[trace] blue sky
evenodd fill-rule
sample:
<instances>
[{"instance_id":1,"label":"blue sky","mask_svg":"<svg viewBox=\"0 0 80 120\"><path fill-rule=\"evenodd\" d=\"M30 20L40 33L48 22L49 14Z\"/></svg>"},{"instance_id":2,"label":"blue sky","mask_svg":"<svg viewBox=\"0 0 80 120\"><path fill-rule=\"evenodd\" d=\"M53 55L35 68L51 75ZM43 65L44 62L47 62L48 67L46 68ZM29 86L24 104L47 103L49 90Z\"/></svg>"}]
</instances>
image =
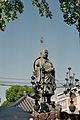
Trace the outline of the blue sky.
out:
<instances>
[{"instance_id":1,"label":"blue sky","mask_svg":"<svg viewBox=\"0 0 80 120\"><path fill-rule=\"evenodd\" d=\"M55 1L51 0L50 3L51 9L53 12L53 19L51 19L51 20L44 17L40 17L38 14L37 9L31 4L30 0L26 0L28 1L24 1L24 5L25 9L24 8L24 13L20 15L18 19L9 23L7 23L7 27L5 31L5 32L0 31L0 77L11 78L20 78L29 79L28 83L29 82L33 71L33 63L34 61L39 55L41 48L40 40L42 35L44 38L44 46L49 52L49 58L53 63L54 66L56 70L56 79L58 79L60 83L64 82L65 77L67 70L68 66L72 67L72 73L74 73L76 74L76 78L80 79L80 66L79 68L80 62L80 49L78 32L74 26L69 26L65 23L63 22L63 18L62 13L60 10L58 0ZM5 90L9 87L2 86L0 86L0 96L4 101L4 96ZM0 81L17 81L15 80L6 80L0 79Z\"/></svg>"}]
</instances>

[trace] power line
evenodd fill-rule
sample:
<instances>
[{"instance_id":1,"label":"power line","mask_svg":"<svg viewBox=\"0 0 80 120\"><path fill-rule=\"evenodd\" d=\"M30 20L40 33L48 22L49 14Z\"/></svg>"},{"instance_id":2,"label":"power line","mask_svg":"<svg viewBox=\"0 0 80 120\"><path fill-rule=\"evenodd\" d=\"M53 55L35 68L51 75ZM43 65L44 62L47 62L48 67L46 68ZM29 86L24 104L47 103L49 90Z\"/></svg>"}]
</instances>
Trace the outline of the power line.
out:
<instances>
[{"instance_id":1,"label":"power line","mask_svg":"<svg viewBox=\"0 0 80 120\"><path fill-rule=\"evenodd\" d=\"M58 81L62 81L60 80L55 79L55 81L56 81L63 86L64 86L64 84Z\"/></svg>"},{"instance_id":2,"label":"power line","mask_svg":"<svg viewBox=\"0 0 80 120\"><path fill-rule=\"evenodd\" d=\"M30 86L32 85L28 82L16 82L4 81L0 81L0 86L11 86L15 85L26 86Z\"/></svg>"},{"instance_id":3,"label":"power line","mask_svg":"<svg viewBox=\"0 0 80 120\"><path fill-rule=\"evenodd\" d=\"M14 86L11 84L7 84L3 83L1 84L0 82L0 86ZM30 85L24 85L16 84L14 85L25 86L32 86Z\"/></svg>"},{"instance_id":4,"label":"power line","mask_svg":"<svg viewBox=\"0 0 80 120\"><path fill-rule=\"evenodd\" d=\"M12 86L14 85L10 84L0 83L0 86ZM23 85L17 84L20 86L29 86L30 87L32 85ZM56 86L56 88L63 88L63 86ZM15 85L17 85L16 83Z\"/></svg>"},{"instance_id":5,"label":"power line","mask_svg":"<svg viewBox=\"0 0 80 120\"><path fill-rule=\"evenodd\" d=\"M19 82L7 81L0 81L0 85L3 86L11 86L16 85L27 86L25 85L30 86L31 84L31 82ZM65 86L61 83L60 82L58 83L62 85L60 87L59 85L55 87L58 88L63 88ZM57 81L58 81L58 80L57 79Z\"/></svg>"},{"instance_id":6,"label":"power line","mask_svg":"<svg viewBox=\"0 0 80 120\"><path fill-rule=\"evenodd\" d=\"M0 84L0 86L14 86L12 85L8 84L10 85L4 84Z\"/></svg>"},{"instance_id":7,"label":"power line","mask_svg":"<svg viewBox=\"0 0 80 120\"><path fill-rule=\"evenodd\" d=\"M0 79L4 79L13 80L27 80L28 81L32 79L19 78L11 77L13 78L7 77L0 77ZM55 79L55 82L56 80L59 84L63 85L65 84L61 84L63 83L58 81L62 81L64 80L59 80ZM2 82L3 82L3 81L2 80ZM5 80L5 82L6 82L6 81Z\"/></svg>"},{"instance_id":8,"label":"power line","mask_svg":"<svg viewBox=\"0 0 80 120\"><path fill-rule=\"evenodd\" d=\"M12 79L17 80L28 80L30 79L20 78L16 78L4 77L0 77L0 79L10 79L14 80Z\"/></svg>"},{"instance_id":9,"label":"power line","mask_svg":"<svg viewBox=\"0 0 80 120\"><path fill-rule=\"evenodd\" d=\"M21 80L32 80L30 78L28 79L24 78L20 78L12 77L0 77L0 79L10 79ZM54 79L58 81L62 81L64 80L60 80Z\"/></svg>"},{"instance_id":10,"label":"power line","mask_svg":"<svg viewBox=\"0 0 80 120\"><path fill-rule=\"evenodd\" d=\"M16 83L25 84L29 84L29 82L20 82L8 81L0 81L2 83Z\"/></svg>"},{"instance_id":11,"label":"power line","mask_svg":"<svg viewBox=\"0 0 80 120\"><path fill-rule=\"evenodd\" d=\"M11 86L15 84L16 85L17 84L18 85L22 85L20 84L24 85L28 85L32 83L28 82L19 82L9 81L0 81L0 85L3 86ZM0 77L0 79L4 79L5 80L5 79L10 80L19 80L32 81L29 79L22 78L18 78L12 77L14 78L10 77L12 78L8 77ZM59 83L56 83L61 85L59 86L55 86L58 88L63 88L64 86L64 84L60 81L64 81L62 80L58 80L56 78L55 81Z\"/></svg>"}]
</instances>

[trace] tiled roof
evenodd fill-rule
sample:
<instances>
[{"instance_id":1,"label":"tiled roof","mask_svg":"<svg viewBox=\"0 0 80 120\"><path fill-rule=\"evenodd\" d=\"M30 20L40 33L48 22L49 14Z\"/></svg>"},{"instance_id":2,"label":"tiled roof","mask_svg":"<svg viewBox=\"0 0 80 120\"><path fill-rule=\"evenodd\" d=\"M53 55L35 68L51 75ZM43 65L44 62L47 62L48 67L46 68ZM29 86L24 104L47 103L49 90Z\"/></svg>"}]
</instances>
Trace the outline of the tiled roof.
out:
<instances>
[{"instance_id":1,"label":"tiled roof","mask_svg":"<svg viewBox=\"0 0 80 120\"><path fill-rule=\"evenodd\" d=\"M20 108L16 107L0 107L0 120L30 120L28 119L33 117L28 113L24 111Z\"/></svg>"},{"instance_id":2,"label":"tiled roof","mask_svg":"<svg viewBox=\"0 0 80 120\"><path fill-rule=\"evenodd\" d=\"M24 111L31 112L33 111L35 102L33 101L35 100L28 96L24 96L21 98L12 105L13 106L15 106L23 109Z\"/></svg>"}]
</instances>

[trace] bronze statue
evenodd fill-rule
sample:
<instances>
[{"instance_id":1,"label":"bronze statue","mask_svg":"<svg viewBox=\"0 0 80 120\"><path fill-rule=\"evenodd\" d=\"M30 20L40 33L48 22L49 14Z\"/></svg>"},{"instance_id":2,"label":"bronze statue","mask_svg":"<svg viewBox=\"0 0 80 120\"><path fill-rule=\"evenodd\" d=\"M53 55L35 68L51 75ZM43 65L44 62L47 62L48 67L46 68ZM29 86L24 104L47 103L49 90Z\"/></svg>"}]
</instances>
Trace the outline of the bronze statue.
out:
<instances>
[{"instance_id":1,"label":"bronze statue","mask_svg":"<svg viewBox=\"0 0 80 120\"><path fill-rule=\"evenodd\" d=\"M41 85L42 91L43 93L54 94L54 90L56 89L55 78L55 70L52 63L48 58L48 50L44 49L42 49L40 53L40 57L35 60L34 63L34 74L36 82L40 83Z\"/></svg>"},{"instance_id":2,"label":"bronze statue","mask_svg":"<svg viewBox=\"0 0 80 120\"><path fill-rule=\"evenodd\" d=\"M37 58L34 62L34 69L33 74L32 78L31 76L32 80L31 82L34 88L34 99L36 99L34 100L38 102L37 103L39 103L39 105L37 104L36 103L36 102L35 103L35 106L37 105L38 110L36 111L46 111L46 106L44 110L43 109L44 104L49 107L48 105L51 103L51 96L54 95L54 92L56 88L55 79L55 71L54 67L52 63L48 58L48 50L46 49L42 49L40 53L40 57ZM40 106L39 108L38 106L39 106L40 104ZM37 107L34 107L35 109Z\"/></svg>"}]
</instances>

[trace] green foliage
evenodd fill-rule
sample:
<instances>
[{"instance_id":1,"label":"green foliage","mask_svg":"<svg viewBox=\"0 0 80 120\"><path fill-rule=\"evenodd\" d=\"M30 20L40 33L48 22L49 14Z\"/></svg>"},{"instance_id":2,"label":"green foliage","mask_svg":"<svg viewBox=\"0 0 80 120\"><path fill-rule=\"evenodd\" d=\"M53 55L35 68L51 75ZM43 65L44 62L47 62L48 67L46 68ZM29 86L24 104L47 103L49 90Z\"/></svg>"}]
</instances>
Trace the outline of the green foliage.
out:
<instances>
[{"instance_id":1,"label":"green foliage","mask_svg":"<svg viewBox=\"0 0 80 120\"><path fill-rule=\"evenodd\" d=\"M52 16L52 12L50 10L48 2L45 1L47 0L32 0L32 4L38 8L39 14L40 16L44 16L45 14L45 16L50 18L51 20Z\"/></svg>"},{"instance_id":2,"label":"green foliage","mask_svg":"<svg viewBox=\"0 0 80 120\"><path fill-rule=\"evenodd\" d=\"M18 14L20 13L21 14L24 10L24 6L22 1L20 0L0 0L0 28L3 32L5 30L6 26L6 22L8 22L14 20L18 18ZM64 22L65 22L69 25L73 25L74 24L79 32L80 34L80 0L59 0L60 4L61 12L62 10L63 14ZM47 1L48 0L31 0L33 6L36 6L38 10L40 16L45 16L50 18L51 20L52 16L52 11L50 11L49 4Z\"/></svg>"},{"instance_id":3,"label":"green foliage","mask_svg":"<svg viewBox=\"0 0 80 120\"><path fill-rule=\"evenodd\" d=\"M18 85L10 87L7 91L6 89L6 101L1 105L4 106L9 106L10 105L16 101L20 98L25 95L29 95L29 93L30 93L34 90L32 88L25 86L16 86Z\"/></svg>"},{"instance_id":4,"label":"green foliage","mask_svg":"<svg viewBox=\"0 0 80 120\"><path fill-rule=\"evenodd\" d=\"M79 32L80 32L80 0L59 0L60 4L60 7L63 13L64 21L65 22L69 25L73 25L74 24Z\"/></svg>"},{"instance_id":5,"label":"green foliage","mask_svg":"<svg viewBox=\"0 0 80 120\"><path fill-rule=\"evenodd\" d=\"M3 102L1 106L5 106L3 107L8 106L12 105L13 102L10 102L6 100L6 101Z\"/></svg>"},{"instance_id":6,"label":"green foliage","mask_svg":"<svg viewBox=\"0 0 80 120\"><path fill-rule=\"evenodd\" d=\"M24 9L23 2L22 4L21 0L0 0L0 28L3 32L5 29L6 25L6 21L9 22L9 21L17 19L18 15L19 12L21 14L23 11L23 7Z\"/></svg>"},{"instance_id":7,"label":"green foliage","mask_svg":"<svg viewBox=\"0 0 80 120\"><path fill-rule=\"evenodd\" d=\"M18 14L21 13L19 14L23 13L24 9L23 1L22 3L21 0L0 0L0 28L3 32L5 30L6 26L6 22L9 22L14 20L18 18ZM41 16L45 16L44 15L47 17L52 18L52 13L49 9L49 6L47 2L45 1L47 0L31 0L33 5L37 7L39 12L40 17Z\"/></svg>"}]
</instances>

